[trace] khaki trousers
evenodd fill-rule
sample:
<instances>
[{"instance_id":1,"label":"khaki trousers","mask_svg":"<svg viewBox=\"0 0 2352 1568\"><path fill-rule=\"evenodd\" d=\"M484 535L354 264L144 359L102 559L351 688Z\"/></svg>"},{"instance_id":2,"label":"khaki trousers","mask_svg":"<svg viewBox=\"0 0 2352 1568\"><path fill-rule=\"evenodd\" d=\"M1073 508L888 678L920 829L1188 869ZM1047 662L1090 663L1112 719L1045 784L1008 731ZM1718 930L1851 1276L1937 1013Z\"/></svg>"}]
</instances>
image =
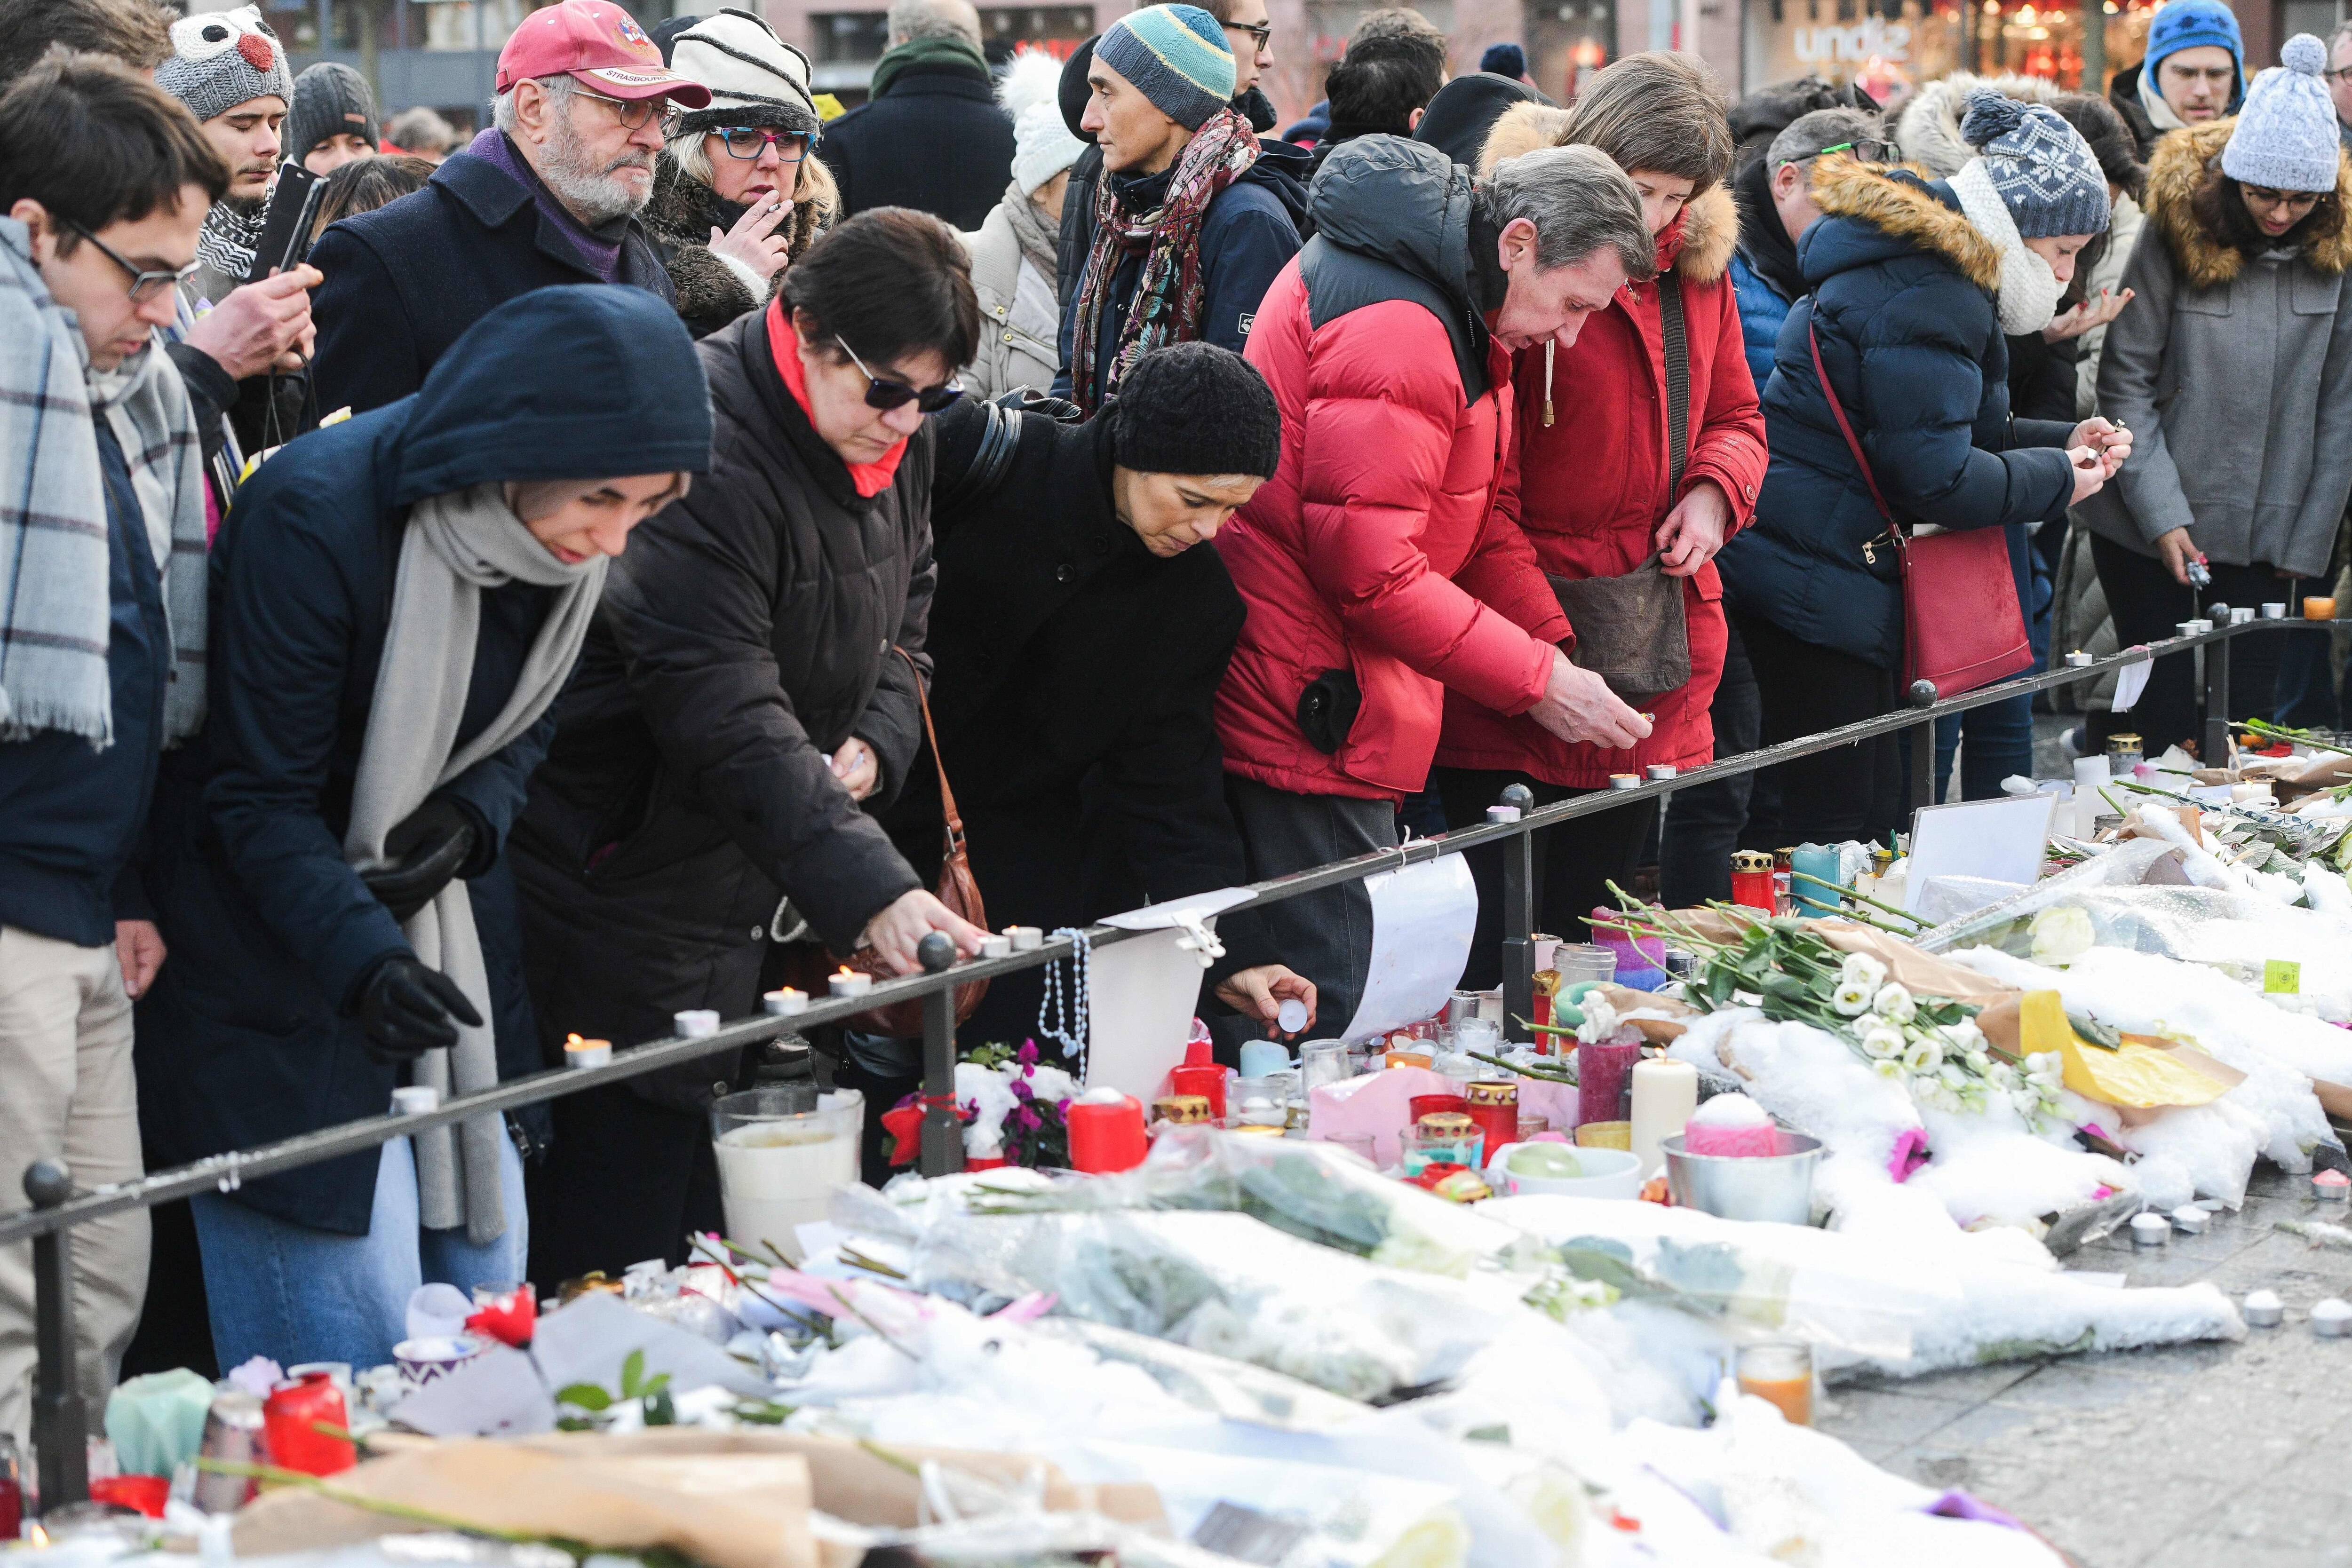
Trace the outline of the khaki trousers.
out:
<instances>
[{"instance_id":1,"label":"khaki trousers","mask_svg":"<svg viewBox=\"0 0 2352 1568\"><path fill-rule=\"evenodd\" d=\"M142 1174L132 1056L132 1011L113 946L83 947L11 926L0 926L0 1215L26 1208L23 1172L41 1157L62 1157L79 1190L134 1179ZM92 1436L101 1433L104 1405L139 1319L148 1275L151 1229L147 1211L137 1209L71 1228L79 1377ZM25 1444L29 1432L37 1362L35 1287L29 1242L0 1249L0 1429Z\"/></svg>"}]
</instances>

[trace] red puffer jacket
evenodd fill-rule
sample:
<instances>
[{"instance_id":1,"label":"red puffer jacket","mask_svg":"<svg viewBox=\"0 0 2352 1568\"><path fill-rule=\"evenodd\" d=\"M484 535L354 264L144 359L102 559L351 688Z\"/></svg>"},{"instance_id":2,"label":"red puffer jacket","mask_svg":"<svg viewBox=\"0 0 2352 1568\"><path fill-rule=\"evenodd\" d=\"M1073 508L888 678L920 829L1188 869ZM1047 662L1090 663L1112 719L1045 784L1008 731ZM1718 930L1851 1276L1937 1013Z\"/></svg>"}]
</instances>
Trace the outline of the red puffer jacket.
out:
<instances>
[{"instance_id":1,"label":"red puffer jacket","mask_svg":"<svg viewBox=\"0 0 2352 1568\"><path fill-rule=\"evenodd\" d=\"M1256 314L1245 355L1267 379L1281 410L1283 451L1277 473L1214 541L1248 607L1248 621L1218 696L1217 721L1228 771L1300 793L1396 799L1423 788L1440 732L1442 693L1452 688L1500 713L1520 714L1540 698L1566 622L1512 517L1515 462L1509 356L1489 341L1474 304L1467 228L1469 177L1433 149L1390 136L1363 137L1336 151L1315 186L1318 238L1276 278ZM1351 672L1362 704L1337 752L1318 750L1300 727L1301 691L1332 671Z\"/></svg>"},{"instance_id":2,"label":"red puffer jacket","mask_svg":"<svg viewBox=\"0 0 2352 1568\"><path fill-rule=\"evenodd\" d=\"M1680 495L1667 495L1665 368L1656 284L1628 285L1604 311L1588 318L1574 346L1556 351L1547 390L1546 354L1536 349L1520 355L1517 383L1522 444L1519 523L1545 572L1570 579L1622 575L1656 552L1655 531L1675 504L1702 479L1717 484L1731 503L1731 533L1748 523L1768 463L1764 426L1744 351L1736 298L1725 272L1735 246L1738 217L1729 193L1718 185L1697 198L1659 241L1660 261L1675 268L1684 299L1690 375L1688 448ZM1727 645L1719 575L1712 560L1683 582L1693 673L1684 687L1637 705L1653 716L1653 734L1632 751L1561 741L1531 722L1457 690L1447 695L1438 761L1446 766L1518 771L1568 788L1603 788L1612 773L1638 772L1654 762L1692 768L1713 758L1710 709ZM1553 423L1543 423L1548 391Z\"/></svg>"}]
</instances>

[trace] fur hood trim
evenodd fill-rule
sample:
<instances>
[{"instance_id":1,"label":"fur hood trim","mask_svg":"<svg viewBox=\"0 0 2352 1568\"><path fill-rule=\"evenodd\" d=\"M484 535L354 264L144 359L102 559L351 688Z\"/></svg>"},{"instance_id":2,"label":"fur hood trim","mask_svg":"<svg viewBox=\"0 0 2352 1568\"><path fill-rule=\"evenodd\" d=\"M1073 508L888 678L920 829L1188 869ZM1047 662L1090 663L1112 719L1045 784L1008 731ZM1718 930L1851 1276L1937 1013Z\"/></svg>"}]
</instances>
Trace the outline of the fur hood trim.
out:
<instances>
[{"instance_id":1,"label":"fur hood trim","mask_svg":"<svg viewBox=\"0 0 2352 1568\"><path fill-rule=\"evenodd\" d=\"M2221 287L2233 279L2246 264L2244 254L2211 233L2195 214L2195 197L2229 140L2236 119L2226 118L2169 133L2159 141L2150 160L2144 207L2147 221L2163 240L2189 286L2201 290ZM2343 274L2352 264L2352 162L2339 151L2336 191L2339 221L2334 230L2312 234L2303 241L2303 258L2315 270L2330 277Z\"/></svg>"},{"instance_id":2,"label":"fur hood trim","mask_svg":"<svg viewBox=\"0 0 2352 1568\"><path fill-rule=\"evenodd\" d=\"M1720 183L1692 198L1681 221L1681 243L1674 267L1682 277L1695 283L1712 283L1722 277L1738 246L1739 219L1736 204L1727 185ZM1496 122L1480 152L1476 172L1482 178L1491 174L1499 162L1532 151L1561 145L1569 120L1568 110L1533 102L1513 104Z\"/></svg>"},{"instance_id":3,"label":"fur hood trim","mask_svg":"<svg viewBox=\"0 0 2352 1568\"><path fill-rule=\"evenodd\" d=\"M1947 205L1931 192L1887 176L1881 166L1866 165L1839 152L1817 160L1810 188L1815 204L1824 214L1854 219L1943 257L1988 294L1999 291L2001 275L2000 250L1970 223L1961 211ZM1906 171L1923 179L1928 177L1923 170L1910 168Z\"/></svg>"},{"instance_id":4,"label":"fur hood trim","mask_svg":"<svg viewBox=\"0 0 2352 1568\"><path fill-rule=\"evenodd\" d=\"M1969 95L1979 89L1990 89L2020 102L2054 107L2062 93L2052 82L2011 74L1983 76L1957 72L1922 86L1900 112L1893 135L1903 157L1927 171L1929 178L1949 178L1978 153L1960 134Z\"/></svg>"}]
</instances>

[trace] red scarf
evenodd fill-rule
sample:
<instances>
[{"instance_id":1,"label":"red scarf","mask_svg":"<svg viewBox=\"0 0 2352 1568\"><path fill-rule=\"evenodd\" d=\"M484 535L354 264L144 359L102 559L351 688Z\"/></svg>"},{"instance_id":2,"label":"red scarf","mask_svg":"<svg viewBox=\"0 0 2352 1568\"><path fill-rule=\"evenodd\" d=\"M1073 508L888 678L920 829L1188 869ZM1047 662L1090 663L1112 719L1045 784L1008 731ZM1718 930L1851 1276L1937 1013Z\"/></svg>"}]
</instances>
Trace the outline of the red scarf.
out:
<instances>
[{"instance_id":1,"label":"red scarf","mask_svg":"<svg viewBox=\"0 0 2352 1568\"><path fill-rule=\"evenodd\" d=\"M814 416L806 386L804 371L798 353L799 339L788 318L783 298L780 293L769 305L766 324L770 347L780 376L790 393L814 426ZM857 495L868 499L889 487L907 448L907 440L903 437L877 461L870 464L844 463Z\"/></svg>"}]
</instances>

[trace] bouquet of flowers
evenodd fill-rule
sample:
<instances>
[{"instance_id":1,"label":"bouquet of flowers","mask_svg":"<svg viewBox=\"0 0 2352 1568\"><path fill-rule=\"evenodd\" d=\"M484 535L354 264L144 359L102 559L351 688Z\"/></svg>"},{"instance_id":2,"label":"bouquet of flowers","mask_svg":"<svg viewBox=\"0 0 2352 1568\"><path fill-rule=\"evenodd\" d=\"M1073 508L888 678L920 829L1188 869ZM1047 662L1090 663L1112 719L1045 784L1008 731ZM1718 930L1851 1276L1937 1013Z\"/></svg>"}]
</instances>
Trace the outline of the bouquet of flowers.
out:
<instances>
[{"instance_id":1,"label":"bouquet of flowers","mask_svg":"<svg viewBox=\"0 0 2352 1568\"><path fill-rule=\"evenodd\" d=\"M957 1065L955 1085L958 1113L963 1124L967 1161L1034 1167L1058 1167L1068 1164L1065 1112L1079 1088L1066 1070L1043 1062L1036 1042L1029 1040L1017 1048L991 1044L974 1049ZM881 1120L894 1139L892 1166L911 1165L919 1155L923 1110L919 1092L904 1096Z\"/></svg>"}]
</instances>

